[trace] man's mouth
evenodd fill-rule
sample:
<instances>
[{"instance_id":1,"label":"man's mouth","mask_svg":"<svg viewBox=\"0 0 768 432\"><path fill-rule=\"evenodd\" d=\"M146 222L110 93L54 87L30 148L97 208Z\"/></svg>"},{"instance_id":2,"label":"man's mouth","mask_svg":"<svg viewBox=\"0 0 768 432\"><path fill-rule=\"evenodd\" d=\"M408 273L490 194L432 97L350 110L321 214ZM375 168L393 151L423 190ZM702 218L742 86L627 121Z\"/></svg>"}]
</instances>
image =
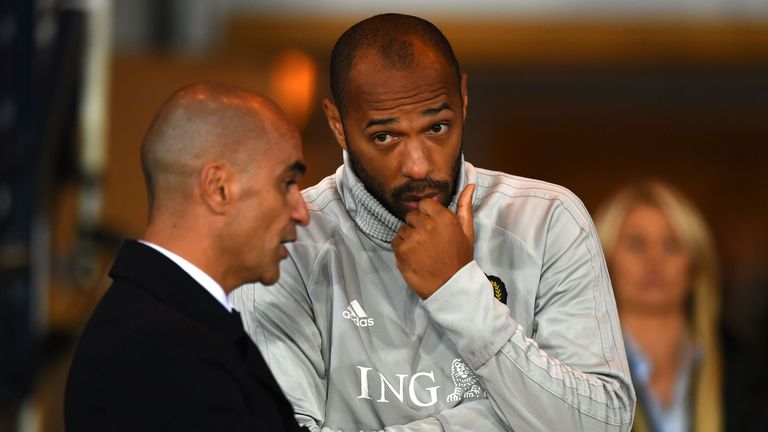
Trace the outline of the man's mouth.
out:
<instances>
[{"instance_id":1,"label":"man's mouth","mask_svg":"<svg viewBox=\"0 0 768 432\"><path fill-rule=\"evenodd\" d=\"M289 254L286 246L291 243L296 241L296 237L288 237L290 238L283 239L280 244L279 247L279 254L281 257L281 259L287 258Z\"/></svg>"},{"instance_id":2,"label":"man's mouth","mask_svg":"<svg viewBox=\"0 0 768 432\"><path fill-rule=\"evenodd\" d=\"M282 255L284 253L287 257L287 251L286 246L291 243L295 242L297 239L296 233L294 232L286 236L281 239L280 247L280 251Z\"/></svg>"},{"instance_id":3,"label":"man's mouth","mask_svg":"<svg viewBox=\"0 0 768 432\"><path fill-rule=\"evenodd\" d=\"M440 194L437 190L418 194L410 194L403 197L403 201L406 207L410 209L417 209L420 201L426 199L437 199Z\"/></svg>"}]
</instances>

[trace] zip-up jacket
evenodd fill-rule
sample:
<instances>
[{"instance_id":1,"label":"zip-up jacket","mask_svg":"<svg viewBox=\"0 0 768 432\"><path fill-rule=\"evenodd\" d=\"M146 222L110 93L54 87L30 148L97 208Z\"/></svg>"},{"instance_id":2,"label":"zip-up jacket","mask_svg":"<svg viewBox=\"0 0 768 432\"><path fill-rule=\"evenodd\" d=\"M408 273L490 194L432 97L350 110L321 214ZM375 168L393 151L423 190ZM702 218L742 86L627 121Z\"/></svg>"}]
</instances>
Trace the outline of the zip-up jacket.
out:
<instances>
[{"instance_id":1,"label":"zip-up jacket","mask_svg":"<svg viewBox=\"0 0 768 432\"><path fill-rule=\"evenodd\" d=\"M242 311L244 323L294 407L299 423L315 431L578 431L629 431L633 416L635 401L613 294L600 243L588 212L576 196L561 186L473 167L462 160L457 191L474 182L473 211L475 235L474 258L425 301L411 291L398 270L390 243L402 223L367 192L343 154L346 162L335 173L303 192L311 214L310 225L298 228L298 240L288 246L290 257L282 262L279 282L273 286L246 285L233 292L234 306ZM457 193L450 206L455 213Z\"/></svg>"}]
</instances>

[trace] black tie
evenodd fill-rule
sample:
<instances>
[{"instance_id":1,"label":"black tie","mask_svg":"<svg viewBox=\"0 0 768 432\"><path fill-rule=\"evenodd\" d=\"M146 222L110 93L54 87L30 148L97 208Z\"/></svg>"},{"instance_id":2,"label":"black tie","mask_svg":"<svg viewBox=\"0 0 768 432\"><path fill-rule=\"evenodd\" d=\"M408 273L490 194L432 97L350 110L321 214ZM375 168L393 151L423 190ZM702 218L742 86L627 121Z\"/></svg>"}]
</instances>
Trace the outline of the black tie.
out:
<instances>
[{"instance_id":1,"label":"black tie","mask_svg":"<svg viewBox=\"0 0 768 432\"><path fill-rule=\"evenodd\" d=\"M244 330L244 329L240 313L233 308L230 314L230 323L233 333L237 335L234 342L238 352L242 359L247 361L249 356L248 353L248 349L251 344L250 338Z\"/></svg>"}]
</instances>

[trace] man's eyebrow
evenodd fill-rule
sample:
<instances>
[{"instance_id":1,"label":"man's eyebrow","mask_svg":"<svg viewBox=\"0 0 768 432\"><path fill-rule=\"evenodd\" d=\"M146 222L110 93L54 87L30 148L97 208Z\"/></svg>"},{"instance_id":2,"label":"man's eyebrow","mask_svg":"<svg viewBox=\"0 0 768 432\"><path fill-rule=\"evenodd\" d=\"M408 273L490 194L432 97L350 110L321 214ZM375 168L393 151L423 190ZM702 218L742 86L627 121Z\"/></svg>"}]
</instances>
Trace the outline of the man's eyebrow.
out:
<instances>
[{"instance_id":1,"label":"man's eyebrow","mask_svg":"<svg viewBox=\"0 0 768 432\"><path fill-rule=\"evenodd\" d=\"M376 118L369 120L366 124L364 130L374 126L387 126L396 123L397 119L393 117L388 117L386 118ZM421 112L423 116L432 116L436 115L442 111L445 110L453 111L450 105L446 102L437 107L429 108Z\"/></svg>"},{"instance_id":2,"label":"man's eyebrow","mask_svg":"<svg viewBox=\"0 0 768 432\"><path fill-rule=\"evenodd\" d=\"M453 111L450 105L446 102L435 108L429 108L423 111L422 110L422 115L427 116L432 116L436 115L442 111L445 110Z\"/></svg>"},{"instance_id":3,"label":"man's eyebrow","mask_svg":"<svg viewBox=\"0 0 768 432\"><path fill-rule=\"evenodd\" d=\"M374 126L385 126L390 125L396 123L397 120L393 117L388 117L386 118L378 118L370 119L366 124L364 130Z\"/></svg>"},{"instance_id":4,"label":"man's eyebrow","mask_svg":"<svg viewBox=\"0 0 768 432\"><path fill-rule=\"evenodd\" d=\"M306 171L306 165L301 161L297 160L287 167L285 168L284 172L287 173L291 172L303 175Z\"/></svg>"}]
</instances>

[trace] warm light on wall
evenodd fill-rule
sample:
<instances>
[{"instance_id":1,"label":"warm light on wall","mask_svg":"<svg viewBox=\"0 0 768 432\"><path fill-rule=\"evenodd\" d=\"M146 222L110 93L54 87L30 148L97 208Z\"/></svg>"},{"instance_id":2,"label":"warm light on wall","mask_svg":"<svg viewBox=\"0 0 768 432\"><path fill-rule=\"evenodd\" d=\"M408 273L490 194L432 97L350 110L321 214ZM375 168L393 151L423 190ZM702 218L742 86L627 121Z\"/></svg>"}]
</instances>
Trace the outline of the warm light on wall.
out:
<instances>
[{"instance_id":1,"label":"warm light on wall","mask_svg":"<svg viewBox=\"0 0 768 432\"><path fill-rule=\"evenodd\" d=\"M315 62L309 55L298 49L290 49L279 54L270 66L269 81L270 96L281 106L289 117L300 130L306 126L315 103L313 103L317 79L317 68Z\"/></svg>"}]
</instances>

